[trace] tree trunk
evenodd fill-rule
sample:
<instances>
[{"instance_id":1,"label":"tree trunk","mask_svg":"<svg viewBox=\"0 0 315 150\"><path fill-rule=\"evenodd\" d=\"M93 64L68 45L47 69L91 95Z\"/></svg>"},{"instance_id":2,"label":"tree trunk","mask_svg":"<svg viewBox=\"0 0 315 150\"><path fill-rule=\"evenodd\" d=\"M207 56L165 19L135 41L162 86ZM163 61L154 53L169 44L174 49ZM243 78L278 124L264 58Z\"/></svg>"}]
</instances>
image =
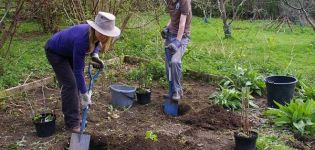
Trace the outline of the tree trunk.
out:
<instances>
[{"instance_id":1,"label":"tree trunk","mask_svg":"<svg viewBox=\"0 0 315 150\"><path fill-rule=\"evenodd\" d=\"M315 32L315 24L311 19L309 16L309 15L303 8L302 11L306 19L312 27Z\"/></svg>"},{"instance_id":2,"label":"tree trunk","mask_svg":"<svg viewBox=\"0 0 315 150\"><path fill-rule=\"evenodd\" d=\"M231 24L225 23L224 24L223 28L224 30L225 38L231 38L232 37Z\"/></svg>"},{"instance_id":3,"label":"tree trunk","mask_svg":"<svg viewBox=\"0 0 315 150\"><path fill-rule=\"evenodd\" d=\"M237 14L235 6L235 0L231 0L232 6L233 16L233 20L237 19L236 18L236 12Z\"/></svg>"},{"instance_id":4,"label":"tree trunk","mask_svg":"<svg viewBox=\"0 0 315 150\"><path fill-rule=\"evenodd\" d=\"M229 38L232 37L231 32L231 24L229 24L227 20L228 20L226 13L225 3L224 0L218 0L219 9L221 13L221 17L223 22L223 28L225 36L225 38Z\"/></svg>"}]
</instances>

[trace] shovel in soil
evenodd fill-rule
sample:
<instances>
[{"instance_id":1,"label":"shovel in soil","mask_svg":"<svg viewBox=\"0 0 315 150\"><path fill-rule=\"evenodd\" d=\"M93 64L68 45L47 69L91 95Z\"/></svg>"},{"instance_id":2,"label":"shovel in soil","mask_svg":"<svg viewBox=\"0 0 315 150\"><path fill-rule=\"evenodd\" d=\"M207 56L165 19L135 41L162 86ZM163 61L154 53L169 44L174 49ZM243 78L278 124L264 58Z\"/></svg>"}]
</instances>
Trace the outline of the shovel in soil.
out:
<instances>
[{"instance_id":1,"label":"shovel in soil","mask_svg":"<svg viewBox=\"0 0 315 150\"><path fill-rule=\"evenodd\" d=\"M83 107L82 120L80 128L80 134L74 133L72 133L71 137L70 146L69 150L87 150L89 149L90 139L91 136L86 134L83 134L84 130L85 130L87 117L89 109L89 105ZM92 65L89 65L88 70L89 77L90 81L88 89L88 91L92 91L94 86L94 83L98 77L101 71L100 69L98 70L97 71L95 75L92 75Z\"/></svg>"},{"instance_id":2,"label":"shovel in soil","mask_svg":"<svg viewBox=\"0 0 315 150\"><path fill-rule=\"evenodd\" d=\"M169 95L164 95L163 111L168 115L173 116L178 116L178 109L179 111L178 101L172 99L173 87L172 75L171 68L171 59L169 53L168 55L169 51L168 48L165 48L165 55L166 61L168 61L169 62L167 66L168 71L169 89Z\"/></svg>"}]
</instances>

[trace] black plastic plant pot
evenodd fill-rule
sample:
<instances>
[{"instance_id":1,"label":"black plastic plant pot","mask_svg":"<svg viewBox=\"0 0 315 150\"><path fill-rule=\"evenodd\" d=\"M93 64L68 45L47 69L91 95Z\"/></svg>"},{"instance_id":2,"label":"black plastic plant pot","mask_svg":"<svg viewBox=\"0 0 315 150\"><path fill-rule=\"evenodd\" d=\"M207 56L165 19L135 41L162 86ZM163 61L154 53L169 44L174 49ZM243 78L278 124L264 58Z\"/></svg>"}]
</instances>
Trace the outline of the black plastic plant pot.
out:
<instances>
[{"instance_id":1,"label":"black plastic plant pot","mask_svg":"<svg viewBox=\"0 0 315 150\"><path fill-rule=\"evenodd\" d=\"M55 126L56 116L54 114L48 113L44 113L34 117L33 118L32 120L35 126L37 135L39 137L47 137L53 135L55 132Z\"/></svg>"},{"instance_id":2,"label":"black plastic plant pot","mask_svg":"<svg viewBox=\"0 0 315 150\"><path fill-rule=\"evenodd\" d=\"M137 98L137 102L142 105L147 104L151 102L151 91L150 89L142 90L138 90L137 88L136 94Z\"/></svg>"},{"instance_id":3,"label":"black plastic plant pot","mask_svg":"<svg viewBox=\"0 0 315 150\"><path fill-rule=\"evenodd\" d=\"M283 105L290 102L293 97L295 88L297 81L297 79L293 77L287 76L268 76L270 77L266 77L265 80L267 91L267 95L268 105L269 107L278 108L274 102L275 101Z\"/></svg>"},{"instance_id":4,"label":"black plastic plant pot","mask_svg":"<svg viewBox=\"0 0 315 150\"><path fill-rule=\"evenodd\" d=\"M235 144L234 150L256 150L256 140L257 142L258 133L253 131L250 131L250 135L248 137L243 134L240 134L240 132L234 132Z\"/></svg>"}]
</instances>

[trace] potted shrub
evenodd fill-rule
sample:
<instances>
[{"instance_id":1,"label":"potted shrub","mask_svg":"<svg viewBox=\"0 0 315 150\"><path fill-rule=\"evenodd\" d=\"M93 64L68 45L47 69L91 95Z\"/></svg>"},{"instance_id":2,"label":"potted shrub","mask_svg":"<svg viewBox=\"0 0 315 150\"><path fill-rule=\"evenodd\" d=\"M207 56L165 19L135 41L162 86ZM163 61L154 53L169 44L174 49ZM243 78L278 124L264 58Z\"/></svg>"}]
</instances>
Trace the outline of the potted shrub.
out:
<instances>
[{"instance_id":1,"label":"potted shrub","mask_svg":"<svg viewBox=\"0 0 315 150\"><path fill-rule=\"evenodd\" d=\"M33 118L32 119L33 123L35 126L37 135L40 137L46 137L51 136L54 132L55 134L55 126L56 116L54 114L50 113L44 113L40 114L35 114Z\"/></svg>"},{"instance_id":2,"label":"potted shrub","mask_svg":"<svg viewBox=\"0 0 315 150\"><path fill-rule=\"evenodd\" d=\"M241 118L242 124L242 128L241 130L234 133L235 143L235 150L255 150L256 148L256 142L258 135L258 133L250 130L250 126L248 113L249 105L249 99L253 98L252 97L251 95L250 88L248 87L243 87L242 90L241 95L242 93L242 111L241 115L242 119Z\"/></svg>"},{"instance_id":3,"label":"potted shrub","mask_svg":"<svg viewBox=\"0 0 315 150\"><path fill-rule=\"evenodd\" d=\"M144 64L140 64L140 66L134 69L130 70L128 74L130 79L131 79L137 82L138 84L138 86L136 90L137 102L140 104L147 104L151 102L151 92L152 80L152 76L146 68Z\"/></svg>"}]
</instances>

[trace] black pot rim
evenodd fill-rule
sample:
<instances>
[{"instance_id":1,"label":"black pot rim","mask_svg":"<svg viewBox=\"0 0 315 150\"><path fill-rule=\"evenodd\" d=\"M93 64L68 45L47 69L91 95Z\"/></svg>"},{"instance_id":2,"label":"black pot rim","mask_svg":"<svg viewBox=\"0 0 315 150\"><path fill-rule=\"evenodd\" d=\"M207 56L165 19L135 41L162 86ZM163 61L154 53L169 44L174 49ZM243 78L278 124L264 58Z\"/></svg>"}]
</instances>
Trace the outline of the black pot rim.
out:
<instances>
[{"instance_id":1,"label":"black pot rim","mask_svg":"<svg viewBox=\"0 0 315 150\"><path fill-rule=\"evenodd\" d=\"M270 75L272 76L268 76L264 78L265 83L279 85L283 85L294 84L298 82L298 80L294 77L290 76L278 75ZM267 79L271 78L272 77L279 77L286 78L290 78L294 80L293 82L281 83L277 83L268 81Z\"/></svg>"},{"instance_id":2,"label":"black pot rim","mask_svg":"<svg viewBox=\"0 0 315 150\"><path fill-rule=\"evenodd\" d=\"M147 91L144 93L139 93L138 89L141 89L139 88L136 89L136 94L145 94L153 92L152 91L152 89L150 88L143 88Z\"/></svg>"},{"instance_id":3,"label":"black pot rim","mask_svg":"<svg viewBox=\"0 0 315 150\"><path fill-rule=\"evenodd\" d=\"M251 131L249 132L253 135L252 136L247 138L248 137L238 136L238 133L240 133L240 131L236 131L235 133L234 131L234 137L240 137L250 139L254 138L254 139L258 137L258 133L254 131Z\"/></svg>"},{"instance_id":4,"label":"black pot rim","mask_svg":"<svg viewBox=\"0 0 315 150\"><path fill-rule=\"evenodd\" d=\"M53 122L55 122L56 118L56 115L52 113L42 113L39 115L53 115L53 120L52 120L48 122L35 122L33 119L32 117L32 122L35 124L43 124Z\"/></svg>"}]
</instances>

